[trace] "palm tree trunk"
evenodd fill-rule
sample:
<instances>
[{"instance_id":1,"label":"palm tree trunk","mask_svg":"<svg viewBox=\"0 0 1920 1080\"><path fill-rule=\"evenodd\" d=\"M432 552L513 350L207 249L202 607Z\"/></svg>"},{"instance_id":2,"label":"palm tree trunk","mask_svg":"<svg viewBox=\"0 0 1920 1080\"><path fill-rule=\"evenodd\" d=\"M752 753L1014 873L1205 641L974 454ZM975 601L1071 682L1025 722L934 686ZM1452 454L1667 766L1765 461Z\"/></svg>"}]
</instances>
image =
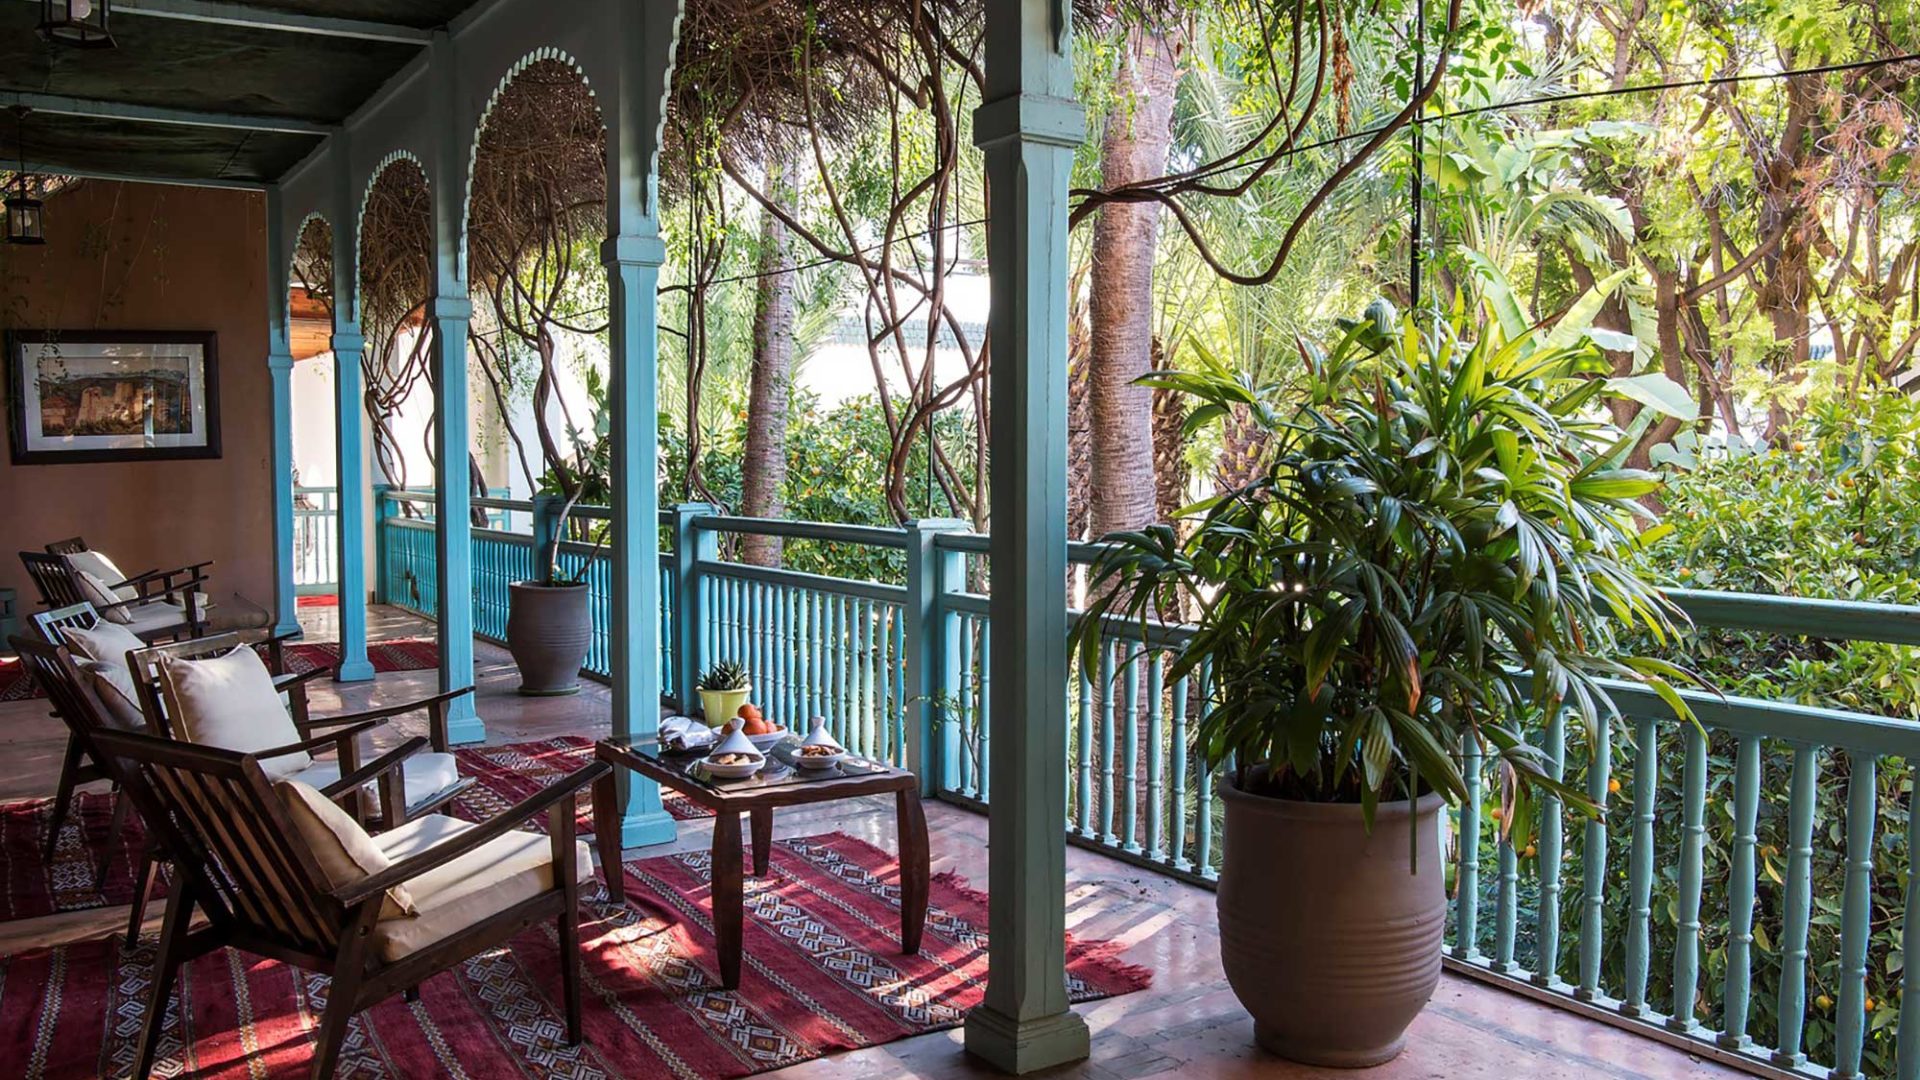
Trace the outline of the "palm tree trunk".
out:
<instances>
[{"instance_id":1,"label":"palm tree trunk","mask_svg":"<svg viewBox=\"0 0 1920 1080\"><path fill-rule=\"evenodd\" d=\"M749 516L778 517L785 513L782 493L787 473L787 438L789 395L794 351L795 300L788 230L776 214L766 213L762 223L747 433L742 466L743 475L741 513ZM776 567L781 563L782 545L779 537L748 535L741 537L739 558L747 564ZM793 194L783 175L783 166L777 162L769 166L769 195L787 212L792 212Z\"/></svg>"},{"instance_id":2,"label":"palm tree trunk","mask_svg":"<svg viewBox=\"0 0 1920 1080\"><path fill-rule=\"evenodd\" d=\"M1133 383L1152 369L1153 279L1159 207L1151 203L1116 203L1102 207L1092 238L1089 300L1090 346L1087 370L1092 450L1088 532L1096 536L1153 522L1157 515L1152 392ZM1115 100L1108 112L1102 144L1102 186L1108 189L1165 173L1172 136L1172 116L1177 80L1178 31L1132 30L1115 77Z\"/></svg>"}]
</instances>

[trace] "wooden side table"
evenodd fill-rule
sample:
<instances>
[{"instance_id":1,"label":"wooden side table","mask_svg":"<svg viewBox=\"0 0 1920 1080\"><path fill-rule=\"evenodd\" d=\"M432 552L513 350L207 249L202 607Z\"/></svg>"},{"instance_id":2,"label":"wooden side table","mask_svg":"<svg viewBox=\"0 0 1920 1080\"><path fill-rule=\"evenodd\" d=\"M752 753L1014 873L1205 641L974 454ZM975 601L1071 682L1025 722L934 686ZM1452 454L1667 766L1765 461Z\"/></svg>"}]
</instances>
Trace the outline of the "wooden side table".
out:
<instances>
[{"instance_id":1,"label":"wooden side table","mask_svg":"<svg viewBox=\"0 0 1920 1080\"><path fill-rule=\"evenodd\" d=\"M775 809L887 793L895 796L900 849L902 948L907 955L919 952L925 924L930 876L928 834L916 775L884 764L852 759L825 775L789 765L792 743L768 753L768 767L744 781L715 779L700 769L701 755L666 752L656 741L614 737L596 743L596 759L641 774L714 813L711 877L712 915L723 987L735 990L739 985L743 928L744 876L739 815L751 815L754 875L767 874ZM611 770L595 781L593 792L596 838L611 900L624 903L624 876L621 867L617 778Z\"/></svg>"}]
</instances>

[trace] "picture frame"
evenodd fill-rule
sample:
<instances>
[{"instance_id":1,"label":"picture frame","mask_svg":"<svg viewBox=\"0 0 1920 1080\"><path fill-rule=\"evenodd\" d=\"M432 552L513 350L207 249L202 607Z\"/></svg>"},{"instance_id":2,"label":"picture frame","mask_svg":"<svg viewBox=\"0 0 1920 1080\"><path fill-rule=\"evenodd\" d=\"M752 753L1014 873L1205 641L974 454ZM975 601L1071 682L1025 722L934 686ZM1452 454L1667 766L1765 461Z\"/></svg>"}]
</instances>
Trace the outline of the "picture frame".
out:
<instances>
[{"instance_id":1,"label":"picture frame","mask_svg":"<svg viewBox=\"0 0 1920 1080\"><path fill-rule=\"evenodd\" d=\"M6 336L9 430L12 461L16 466L221 458L217 335L212 332L70 331L10 331Z\"/></svg>"}]
</instances>

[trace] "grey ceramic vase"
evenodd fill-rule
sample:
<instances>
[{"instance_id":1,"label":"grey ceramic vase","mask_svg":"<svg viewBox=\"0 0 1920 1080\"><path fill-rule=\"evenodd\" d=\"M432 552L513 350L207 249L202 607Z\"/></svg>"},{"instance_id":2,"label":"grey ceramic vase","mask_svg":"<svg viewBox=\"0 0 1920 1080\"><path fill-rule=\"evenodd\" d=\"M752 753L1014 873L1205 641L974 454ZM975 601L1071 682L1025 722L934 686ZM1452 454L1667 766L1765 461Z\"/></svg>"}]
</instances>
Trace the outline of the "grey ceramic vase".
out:
<instances>
[{"instance_id":1,"label":"grey ceramic vase","mask_svg":"<svg viewBox=\"0 0 1920 1080\"><path fill-rule=\"evenodd\" d=\"M516 582L509 585L509 611L506 628L507 645L522 678L519 693L532 696L561 696L579 692L579 676L592 640L588 611L589 589L587 585L543 585L531 582Z\"/></svg>"},{"instance_id":2,"label":"grey ceramic vase","mask_svg":"<svg viewBox=\"0 0 1920 1080\"><path fill-rule=\"evenodd\" d=\"M1405 1031L1438 987L1445 916L1444 876L1437 830L1441 796L1378 805L1370 833L1358 805L1296 802L1250 794L1223 784L1225 847L1217 894L1223 965L1232 989L1254 1020L1259 1045L1290 1060L1313 1065L1360 1068L1389 1061L1405 1047ZM1417 831L1417 852L1408 829Z\"/></svg>"}]
</instances>

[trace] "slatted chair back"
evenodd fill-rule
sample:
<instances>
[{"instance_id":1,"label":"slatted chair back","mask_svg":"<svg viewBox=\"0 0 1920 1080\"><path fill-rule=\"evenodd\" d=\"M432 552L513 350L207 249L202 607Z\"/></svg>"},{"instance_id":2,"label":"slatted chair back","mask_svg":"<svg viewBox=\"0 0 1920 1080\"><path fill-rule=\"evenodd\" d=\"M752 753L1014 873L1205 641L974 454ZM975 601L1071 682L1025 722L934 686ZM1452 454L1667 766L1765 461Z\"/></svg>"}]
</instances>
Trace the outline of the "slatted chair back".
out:
<instances>
[{"instance_id":1,"label":"slatted chair back","mask_svg":"<svg viewBox=\"0 0 1920 1080\"><path fill-rule=\"evenodd\" d=\"M196 659L221 655L247 644L238 633L225 633L220 635L146 647L130 654L131 673L140 696L140 704L154 730L177 736L167 709L160 679L161 658Z\"/></svg>"},{"instance_id":2,"label":"slatted chair back","mask_svg":"<svg viewBox=\"0 0 1920 1080\"><path fill-rule=\"evenodd\" d=\"M57 646L68 645L65 633L68 629L91 629L100 622L100 615L90 602L82 601L80 603L57 609L33 613L31 620L36 632L44 642Z\"/></svg>"},{"instance_id":3,"label":"slatted chair back","mask_svg":"<svg viewBox=\"0 0 1920 1080\"><path fill-rule=\"evenodd\" d=\"M66 608L86 600L64 556L37 552L22 551L18 555L39 592L42 606L51 609Z\"/></svg>"},{"instance_id":4,"label":"slatted chair back","mask_svg":"<svg viewBox=\"0 0 1920 1080\"><path fill-rule=\"evenodd\" d=\"M84 741L89 741L96 731L110 726L105 721L107 713L91 686L91 680L83 676L64 644L56 644L15 635L9 639L27 671L47 695L55 711L72 733Z\"/></svg>"},{"instance_id":5,"label":"slatted chair back","mask_svg":"<svg viewBox=\"0 0 1920 1080\"><path fill-rule=\"evenodd\" d=\"M47 544L44 549L49 555L63 556L85 552L91 550L84 538L77 536Z\"/></svg>"},{"instance_id":6,"label":"slatted chair back","mask_svg":"<svg viewBox=\"0 0 1920 1080\"><path fill-rule=\"evenodd\" d=\"M253 951L315 960L336 954L346 919L345 908L332 898L312 854L298 836L286 810L252 755L140 734L104 730L94 737L100 752L115 759L145 794L143 813L149 827L158 831L186 887L194 890L202 906L234 942Z\"/></svg>"}]
</instances>

